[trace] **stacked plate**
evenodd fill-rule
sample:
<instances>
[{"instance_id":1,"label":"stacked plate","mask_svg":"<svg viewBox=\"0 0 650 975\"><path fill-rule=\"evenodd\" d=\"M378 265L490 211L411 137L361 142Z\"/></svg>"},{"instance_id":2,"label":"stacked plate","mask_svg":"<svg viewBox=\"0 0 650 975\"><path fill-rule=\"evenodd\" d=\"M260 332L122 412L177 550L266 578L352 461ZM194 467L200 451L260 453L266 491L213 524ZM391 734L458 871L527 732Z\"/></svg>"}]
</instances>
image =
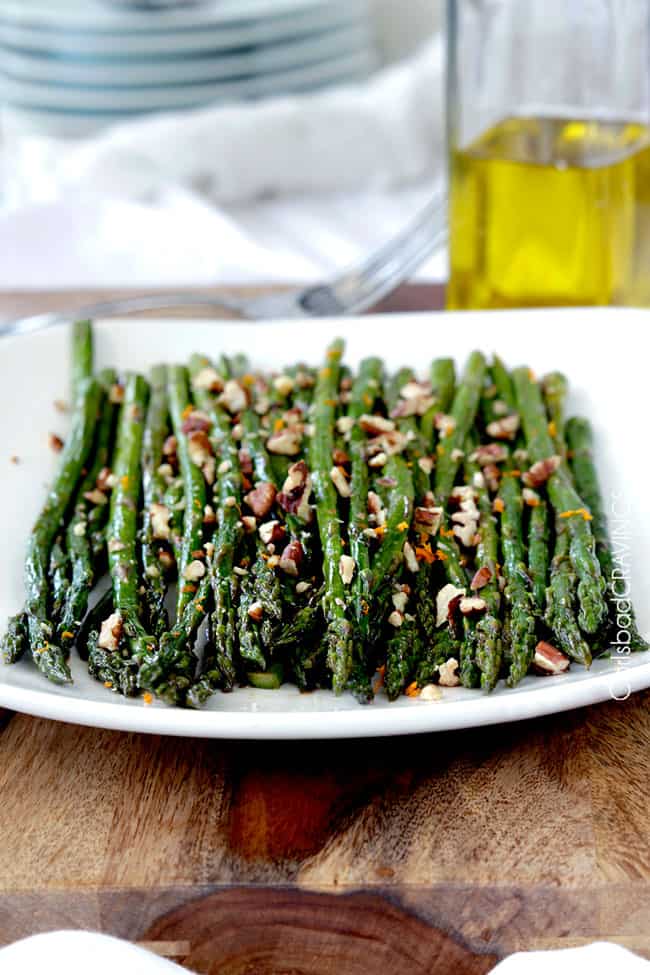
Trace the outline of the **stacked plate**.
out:
<instances>
[{"instance_id":1,"label":"stacked plate","mask_svg":"<svg viewBox=\"0 0 650 975\"><path fill-rule=\"evenodd\" d=\"M368 0L215 0L163 9L136 9L125 4L82 0L0 0L0 91L5 105L61 134L85 132L108 123L147 113L192 109L211 104L313 90L321 87L363 79L376 67L376 59Z\"/></svg>"}]
</instances>

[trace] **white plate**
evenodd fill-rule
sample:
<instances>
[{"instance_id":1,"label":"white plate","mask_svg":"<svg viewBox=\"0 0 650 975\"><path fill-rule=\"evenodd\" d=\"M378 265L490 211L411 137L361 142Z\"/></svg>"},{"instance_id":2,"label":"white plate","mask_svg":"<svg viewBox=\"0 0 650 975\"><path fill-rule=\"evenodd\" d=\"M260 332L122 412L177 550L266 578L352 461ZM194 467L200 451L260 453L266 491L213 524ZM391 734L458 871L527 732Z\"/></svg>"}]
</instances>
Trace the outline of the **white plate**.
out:
<instances>
[{"instance_id":1,"label":"white plate","mask_svg":"<svg viewBox=\"0 0 650 975\"><path fill-rule=\"evenodd\" d=\"M79 26L74 24L62 24L58 16L54 25L49 21L50 27L21 18L7 19L0 5L0 43L17 49L47 52L55 56L124 57L158 54L182 54L229 49L264 44L293 37L312 35L321 30L352 23L369 22L369 0L335 0L326 4L306 3L292 12L279 4L277 16L263 15L246 20L212 17L191 27L186 20L184 26L153 30L151 15L146 15L146 30L108 24Z\"/></svg>"},{"instance_id":2,"label":"white plate","mask_svg":"<svg viewBox=\"0 0 650 975\"><path fill-rule=\"evenodd\" d=\"M2 82L2 92L7 105L62 111L144 113L196 108L210 104L289 93L337 83L360 80L368 76L376 66L375 56L370 51L360 51L338 57L334 57L306 67L284 70L237 81L149 87L130 89L78 88L35 83L10 79L5 76Z\"/></svg>"},{"instance_id":3,"label":"white plate","mask_svg":"<svg viewBox=\"0 0 650 975\"><path fill-rule=\"evenodd\" d=\"M369 352L383 356L391 368L409 362L424 372L433 356L452 355L462 364L473 347L499 351L509 365L528 363L540 373L556 367L567 372L572 384L570 410L590 415L597 435L598 461L606 503L616 501L629 551L630 576L641 632L650 635L650 602L647 597L650 556L650 520L647 514L647 488L650 463L646 443L647 363L638 338L647 326L647 311L585 310L392 316L347 320L265 324L153 321L127 321L99 324L97 331L98 364L145 369L157 361L183 361L196 349L211 355L247 349L256 364L272 369L301 358L318 363L328 340L344 331L348 342L347 359L352 365ZM405 698L390 705L382 696L365 708L346 695L338 699L328 692L301 695L289 685L275 692L246 689L216 695L205 711L195 712L119 699L86 676L84 665L73 661L74 687L58 688L48 685L27 661L0 669L0 705L37 715L94 726L164 734L243 738L320 738L388 735L454 729L511 721L579 707L650 686L650 652L618 665L612 660L596 662L590 673L575 665L567 675L547 679L527 677L515 691L500 686L490 695L462 689L444 689L442 701L430 703ZM0 481L0 510L5 512L0 579L0 626L22 603L21 569L25 543L44 496L45 485L57 462L46 446L47 430L66 431L52 401L64 395L69 379L67 329L59 327L48 332L4 339L0 346L0 437L3 471ZM8 460L15 453L22 461L14 467Z\"/></svg>"},{"instance_id":4,"label":"white plate","mask_svg":"<svg viewBox=\"0 0 650 975\"><path fill-rule=\"evenodd\" d=\"M33 25L43 29L66 30L70 29L140 31L147 33L160 32L225 23L238 23L255 20L292 16L316 10L328 10L340 4L341 0L213 0L169 10L141 10L115 5L99 0L57 0L56 6L42 0L0 0L0 18ZM364 0L347 0L350 7Z\"/></svg>"},{"instance_id":5,"label":"white plate","mask_svg":"<svg viewBox=\"0 0 650 975\"><path fill-rule=\"evenodd\" d=\"M210 53L204 56L167 59L150 57L128 60L66 59L43 56L37 52L3 51L0 57L1 70L14 80L80 86L106 86L122 88L137 86L167 87L173 84L202 82L207 83L262 76L269 72L303 67L354 52L372 50L373 43L369 27L364 24L351 24L305 38L291 39L273 44L256 46L241 53L222 52Z\"/></svg>"}]
</instances>

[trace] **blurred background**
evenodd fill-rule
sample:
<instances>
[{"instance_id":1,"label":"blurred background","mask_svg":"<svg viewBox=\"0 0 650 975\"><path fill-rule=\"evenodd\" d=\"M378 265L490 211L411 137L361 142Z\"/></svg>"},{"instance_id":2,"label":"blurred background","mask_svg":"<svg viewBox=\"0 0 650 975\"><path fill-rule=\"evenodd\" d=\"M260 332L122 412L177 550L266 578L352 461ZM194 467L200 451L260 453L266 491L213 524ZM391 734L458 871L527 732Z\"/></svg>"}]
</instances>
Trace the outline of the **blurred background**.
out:
<instances>
[{"instance_id":1,"label":"blurred background","mask_svg":"<svg viewBox=\"0 0 650 975\"><path fill-rule=\"evenodd\" d=\"M0 196L0 288L35 288L197 285L312 281L348 265L401 229L444 180L442 0L152 0L138 4L115 0L0 0L1 191ZM420 273L424 279L443 279L447 257L438 253Z\"/></svg>"}]
</instances>

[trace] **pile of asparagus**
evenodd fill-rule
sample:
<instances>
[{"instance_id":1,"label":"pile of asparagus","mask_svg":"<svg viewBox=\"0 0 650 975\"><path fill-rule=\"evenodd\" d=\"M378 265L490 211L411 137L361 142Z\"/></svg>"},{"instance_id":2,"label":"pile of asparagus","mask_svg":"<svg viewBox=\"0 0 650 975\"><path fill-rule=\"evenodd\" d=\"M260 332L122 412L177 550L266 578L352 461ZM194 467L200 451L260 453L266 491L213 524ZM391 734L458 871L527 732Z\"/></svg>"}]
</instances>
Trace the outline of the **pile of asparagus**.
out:
<instances>
[{"instance_id":1,"label":"pile of asparagus","mask_svg":"<svg viewBox=\"0 0 650 975\"><path fill-rule=\"evenodd\" d=\"M238 683L273 689L289 678L303 690L326 687L368 703L382 684L390 699L432 690L436 683L492 690L501 677L513 687L529 672L560 674L574 661L588 667L594 654L606 652L617 624L611 549L592 456L592 434L586 419L565 420L566 379L556 372L538 382L527 367L508 372L498 357L489 366L481 352L473 352L459 381L451 359L435 359L427 381L418 380L410 368L388 376L379 358L364 359L355 375L342 364L343 342L333 342L320 369L299 365L271 375L252 370L244 357L192 358L187 366L156 366L148 377L94 371L92 326L83 321L72 328L73 406L71 428L54 484L27 545L24 610L11 620L1 648L9 664L27 654L47 679L70 683L69 654L74 645L95 678L122 695L153 694L170 703L199 708L216 690L229 691ZM646 649L631 614L632 649ZM110 587L99 597L97 585L108 572Z\"/></svg>"}]
</instances>

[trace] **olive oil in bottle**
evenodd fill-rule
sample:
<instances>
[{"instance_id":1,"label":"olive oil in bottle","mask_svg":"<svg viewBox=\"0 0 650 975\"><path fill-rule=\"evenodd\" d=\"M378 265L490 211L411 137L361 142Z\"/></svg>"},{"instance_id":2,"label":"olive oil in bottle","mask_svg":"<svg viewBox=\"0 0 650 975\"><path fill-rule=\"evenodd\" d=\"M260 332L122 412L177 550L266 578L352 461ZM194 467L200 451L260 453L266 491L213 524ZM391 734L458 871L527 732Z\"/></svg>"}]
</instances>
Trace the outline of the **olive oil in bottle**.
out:
<instances>
[{"instance_id":1,"label":"olive oil in bottle","mask_svg":"<svg viewBox=\"0 0 650 975\"><path fill-rule=\"evenodd\" d=\"M650 305L650 129L637 123L576 121L548 118L510 118L493 127L467 148L453 154L451 164L450 221L450 278L447 303L451 309L545 306L627 304Z\"/></svg>"}]
</instances>

